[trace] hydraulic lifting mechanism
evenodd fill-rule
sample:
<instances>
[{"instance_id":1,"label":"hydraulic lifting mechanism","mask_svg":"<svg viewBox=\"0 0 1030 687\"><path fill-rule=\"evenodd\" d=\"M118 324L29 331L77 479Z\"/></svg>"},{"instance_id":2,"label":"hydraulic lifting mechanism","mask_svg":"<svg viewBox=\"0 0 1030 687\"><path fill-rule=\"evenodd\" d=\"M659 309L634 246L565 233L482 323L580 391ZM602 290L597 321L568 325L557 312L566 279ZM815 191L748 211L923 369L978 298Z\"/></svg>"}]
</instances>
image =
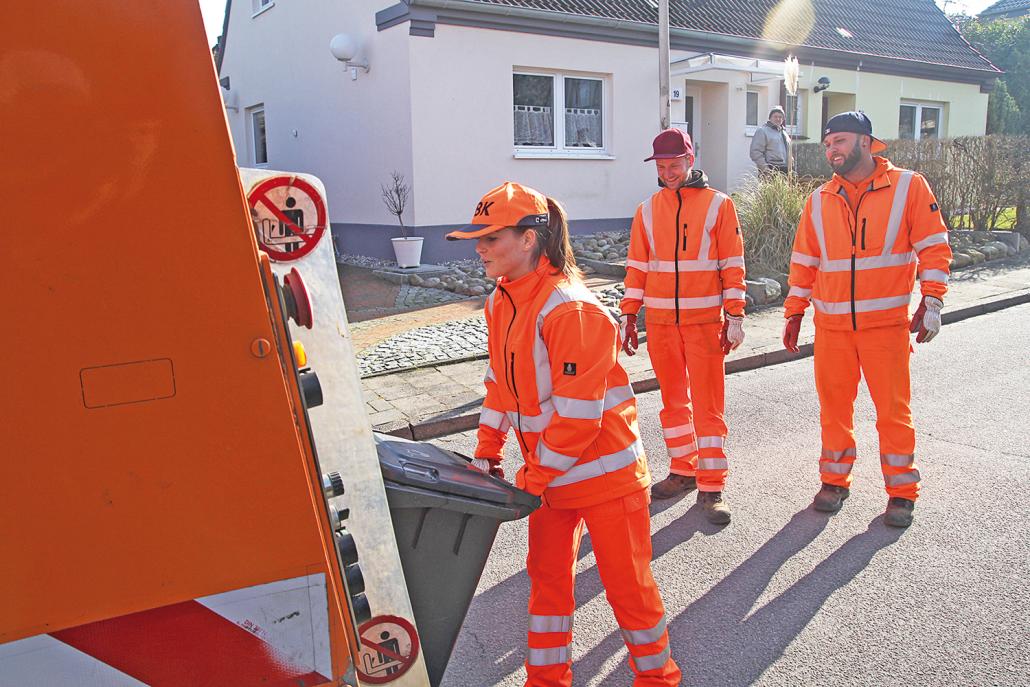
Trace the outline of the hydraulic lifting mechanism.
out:
<instances>
[{"instance_id":1,"label":"hydraulic lifting mechanism","mask_svg":"<svg viewBox=\"0 0 1030 687\"><path fill-rule=\"evenodd\" d=\"M328 225L324 189L316 177L237 168L199 8L195 3L43 0L7 6L0 30L0 185L9 191L4 241L0 241L6 309L0 381L0 687L140 686L199 687L391 685L413 687L438 686L501 521L526 516L540 501L471 467L454 453L372 433L364 409L330 240L315 244ZM309 231L302 212L317 226L300 241L288 233ZM277 254L304 245L298 256Z\"/></svg>"}]
</instances>

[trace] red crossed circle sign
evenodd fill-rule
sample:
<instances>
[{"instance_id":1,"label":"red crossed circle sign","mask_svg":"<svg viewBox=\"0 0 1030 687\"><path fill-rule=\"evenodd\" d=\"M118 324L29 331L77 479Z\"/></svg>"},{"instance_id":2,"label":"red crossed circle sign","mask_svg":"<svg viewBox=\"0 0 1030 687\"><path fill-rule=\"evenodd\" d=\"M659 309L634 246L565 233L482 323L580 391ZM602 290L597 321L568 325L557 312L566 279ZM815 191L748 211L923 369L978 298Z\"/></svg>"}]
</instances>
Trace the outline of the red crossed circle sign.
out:
<instances>
[{"instance_id":1,"label":"red crossed circle sign","mask_svg":"<svg viewBox=\"0 0 1030 687\"><path fill-rule=\"evenodd\" d=\"M384 615L370 619L360 626L359 631L361 649L357 658L356 672L362 684L386 684L399 678L407 672L416 661L419 653L419 640L416 630L410 621L396 616Z\"/></svg>"},{"instance_id":2,"label":"red crossed circle sign","mask_svg":"<svg viewBox=\"0 0 1030 687\"><path fill-rule=\"evenodd\" d=\"M310 183L293 176L281 176L265 180L251 190L248 198L259 246L271 259L281 262L296 260L308 254L314 249L325 232L327 225L326 207L320 193Z\"/></svg>"}]
</instances>

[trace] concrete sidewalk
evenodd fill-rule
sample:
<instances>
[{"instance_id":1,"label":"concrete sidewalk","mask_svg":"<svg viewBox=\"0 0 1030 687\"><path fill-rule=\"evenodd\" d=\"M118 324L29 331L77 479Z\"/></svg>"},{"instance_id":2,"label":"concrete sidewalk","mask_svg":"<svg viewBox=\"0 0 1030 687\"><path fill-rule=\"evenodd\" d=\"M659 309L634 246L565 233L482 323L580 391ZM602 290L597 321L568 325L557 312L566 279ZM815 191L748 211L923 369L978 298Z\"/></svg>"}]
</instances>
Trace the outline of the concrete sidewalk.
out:
<instances>
[{"instance_id":1,"label":"concrete sidewalk","mask_svg":"<svg viewBox=\"0 0 1030 687\"><path fill-rule=\"evenodd\" d=\"M484 392L483 380L487 363L486 358L462 362L437 365L364 379L362 383L367 412L375 430L417 440L422 440L476 428ZM1030 254L1025 253L1016 257L958 271L953 274L944 312L945 324L1030 301ZM782 348L781 339L783 324L782 305L760 310L748 316L745 326L746 339L744 344L727 358L726 373L743 371L811 355L814 332L811 313L806 314L801 335L802 350L797 354L790 354ZM657 385L650 363L645 339L636 356L619 356L638 393L656 389Z\"/></svg>"}]
</instances>

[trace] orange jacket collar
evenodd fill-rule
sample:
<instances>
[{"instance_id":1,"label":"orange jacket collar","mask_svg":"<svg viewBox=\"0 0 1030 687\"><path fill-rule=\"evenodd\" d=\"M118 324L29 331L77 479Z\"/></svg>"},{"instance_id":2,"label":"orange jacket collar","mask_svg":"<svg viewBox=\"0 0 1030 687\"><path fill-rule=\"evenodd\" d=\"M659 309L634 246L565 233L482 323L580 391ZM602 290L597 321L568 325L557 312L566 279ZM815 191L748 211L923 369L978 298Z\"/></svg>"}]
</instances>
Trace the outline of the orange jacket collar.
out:
<instances>
[{"instance_id":1,"label":"orange jacket collar","mask_svg":"<svg viewBox=\"0 0 1030 687\"><path fill-rule=\"evenodd\" d=\"M523 301L537 292L542 281L549 277L554 276L557 270L550 263L545 254L539 260L536 268L529 273L511 282L502 276L497 282L498 287L503 287L512 297L516 301Z\"/></svg>"},{"instance_id":2,"label":"orange jacket collar","mask_svg":"<svg viewBox=\"0 0 1030 687\"><path fill-rule=\"evenodd\" d=\"M872 179L872 190L875 190L886 187L891 186L891 182L888 173L896 169L890 161L886 158L878 156L874 156L874 160L876 167ZM822 191L826 193L839 194L842 188L846 188L845 183L847 182L839 175L834 173L831 181L824 186Z\"/></svg>"}]
</instances>

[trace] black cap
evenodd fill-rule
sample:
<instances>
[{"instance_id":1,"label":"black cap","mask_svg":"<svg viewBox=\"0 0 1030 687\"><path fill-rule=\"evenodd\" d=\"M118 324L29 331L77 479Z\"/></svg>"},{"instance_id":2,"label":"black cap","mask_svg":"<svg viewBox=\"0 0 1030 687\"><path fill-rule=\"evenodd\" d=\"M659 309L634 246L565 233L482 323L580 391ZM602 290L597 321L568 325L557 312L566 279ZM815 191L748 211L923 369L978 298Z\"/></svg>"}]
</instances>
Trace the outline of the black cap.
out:
<instances>
[{"instance_id":1,"label":"black cap","mask_svg":"<svg viewBox=\"0 0 1030 687\"><path fill-rule=\"evenodd\" d=\"M835 115L829 119L823 129L823 138L833 133L847 132L868 135L872 139L871 152L876 153L884 151L887 145L872 135L872 122L865 113L860 111L850 111Z\"/></svg>"}]
</instances>

